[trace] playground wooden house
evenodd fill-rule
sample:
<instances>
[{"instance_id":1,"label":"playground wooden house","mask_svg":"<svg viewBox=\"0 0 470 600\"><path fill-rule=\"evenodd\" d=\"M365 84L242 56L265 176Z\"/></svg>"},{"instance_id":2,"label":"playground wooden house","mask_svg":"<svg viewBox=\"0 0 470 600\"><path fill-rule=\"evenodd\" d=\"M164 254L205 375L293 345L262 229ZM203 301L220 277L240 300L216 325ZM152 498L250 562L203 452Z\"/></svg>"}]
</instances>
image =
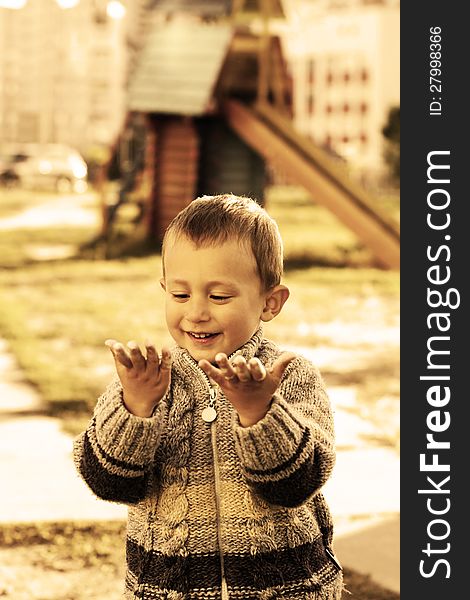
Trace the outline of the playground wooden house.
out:
<instances>
[{"instance_id":1,"label":"playground wooden house","mask_svg":"<svg viewBox=\"0 0 470 600\"><path fill-rule=\"evenodd\" d=\"M147 32L129 79L128 92L129 117L117 147L121 147L123 139L134 140L134 151L128 154L119 203L125 201L127 192L139 185L144 198L144 215L147 237L160 242L170 220L196 196L229 193L248 195L263 203L268 165L281 170L291 180L309 190L316 202L323 204L358 235L362 242L373 251L379 264L387 268L397 268L399 264L399 236L397 226L377 210L376 204L322 151L295 130L292 124L292 85L279 37L269 34L268 19L283 16L280 0L254 0L195 2L156 0L148 15Z\"/></svg>"}]
</instances>

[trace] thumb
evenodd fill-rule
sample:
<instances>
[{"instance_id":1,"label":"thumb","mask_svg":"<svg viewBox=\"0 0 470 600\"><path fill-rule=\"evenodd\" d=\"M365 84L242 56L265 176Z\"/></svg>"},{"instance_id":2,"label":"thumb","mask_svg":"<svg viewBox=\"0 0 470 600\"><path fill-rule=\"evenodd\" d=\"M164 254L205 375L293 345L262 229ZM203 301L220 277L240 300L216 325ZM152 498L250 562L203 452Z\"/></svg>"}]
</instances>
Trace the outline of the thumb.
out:
<instances>
[{"instance_id":1,"label":"thumb","mask_svg":"<svg viewBox=\"0 0 470 600\"><path fill-rule=\"evenodd\" d=\"M291 361L296 358L296 354L292 352L285 352L280 355L278 359L274 362L270 370L272 376L278 381L280 381L286 368Z\"/></svg>"},{"instance_id":2,"label":"thumb","mask_svg":"<svg viewBox=\"0 0 470 600\"><path fill-rule=\"evenodd\" d=\"M171 369L172 359L171 352L168 348L164 347L162 350L162 355L160 365L160 372L162 383L167 387L169 386L171 377Z\"/></svg>"}]
</instances>

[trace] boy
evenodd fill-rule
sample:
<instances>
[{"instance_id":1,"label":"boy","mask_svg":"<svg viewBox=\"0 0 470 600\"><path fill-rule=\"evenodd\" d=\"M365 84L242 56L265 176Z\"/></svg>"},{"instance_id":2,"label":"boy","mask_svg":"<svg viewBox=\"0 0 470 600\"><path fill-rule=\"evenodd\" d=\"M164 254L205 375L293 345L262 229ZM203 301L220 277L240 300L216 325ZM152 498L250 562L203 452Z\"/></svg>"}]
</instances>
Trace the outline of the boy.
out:
<instances>
[{"instance_id":1,"label":"boy","mask_svg":"<svg viewBox=\"0 0 470 600\"><path fill-rule=\"evenodd\" d=\"M128 504L126 598L177 600L272 600L340 600L342 587L342 571L331 550L332 521L320 489L330 475L335 461L332 415L319 373L305 358L282 352L262 336L261 323L277 317L290 293L282 283L282 244L276 224L254 200L225 195L196 199L173 220L164 237L162 255L167 328L178 346L162 349L161 359L153 345L147 345L145 354L134 341L126 348L114 339L106 342L114 357L118 376L99 400L88 429L77 439L74 450L77 468L92 490L101 498Z\"/></svg>"}]
</instances>

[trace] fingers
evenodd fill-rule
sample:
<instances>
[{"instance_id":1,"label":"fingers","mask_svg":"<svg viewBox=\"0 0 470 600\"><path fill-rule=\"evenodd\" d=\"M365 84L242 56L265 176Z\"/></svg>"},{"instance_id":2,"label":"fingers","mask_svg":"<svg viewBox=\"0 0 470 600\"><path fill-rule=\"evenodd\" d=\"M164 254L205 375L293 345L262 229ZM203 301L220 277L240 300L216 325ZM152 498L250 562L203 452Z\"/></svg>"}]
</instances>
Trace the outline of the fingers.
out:
<instances>
[{"instance_id":1,"label":"fingers","mask_svg":"<svg viewBox=\"0 0 470 600\"><path fill-rule=\"evenodd\" d=\"M228 359L227 355L223 353L220 353L216 355L215 359L225 379L228 381L235 379L236 374L233 368Z\"/></svg>"},{"instance_id":2,"label":"fingers","mask_svg":"<svg viewBox=\"0 0 470 600\"><path fill-rule=\"evenodd\" d=\"M109 339L104 342L112 353L116 363L118 363L129 369L134 369L139 372L148 371L154 372L160 370L169 372L171 369L171 351L166 347L162 349L162 357L160 358L154 345L148 341L145 345L146 349L146 356L144 356L138 344L134 341L129 341L127 345L127 349L119 342L113 339Z\"/></svg>"},{"instance_id":3,"label":"fingers","mask_svg":"<svg viewBox=\"0 0 470 600\"><path fill-rule=\"evenodd\" d=\"M254 358L250 359L248 363L250 370L252 376L255 381L262 381L266 378L267 372L265 367L258 358L254 357Z\"/></svg>"},{"instance_id":4,"label":"fingers","mask_svg":"<svg viewBox=\"0 0 470 600\"><path fill-rule=\"evenodd\" d=\"M237 355L232 363L233 369L236 375L241 382L249 382L252 378L247 362L243 356Z\"/></svg>"},{"instance_id":5,"label":"fingers","mask_svg":"<svg viewBox=\"0 0 470 600\"><path fill-rule=\"evenodd\" d=\"M171 373L171 367L172 359L170 350L165 346L162 350L162 356L160 362L160 369L159 374L160 380L165 387L168 387L170 383Z\"/></svg>"},{"instance_id":6,"label":"fingers","mask_svg":"<svg viewBox=\"0 0 470 600\"><path fill-rule=\"evenodd\" d=\"M153 370L157 369L164 370L170 370L172 362L171 351L166 347L162 347L162 354L161 359L159 356L154 345L149 342L146 343L147 363L147 370Z\"/></svg>"},{"instance_id":7,"label":"fingers","mask_svg":"<svg viewBox=\"0 0 470 600\"><path fill-rule=\"evenodd\" d=\"M237 356L234 361L234 366L236 374L241 381L248 381L253 380L257 382L262 382L266 378L267 374L266 368L260 360L256 357L251 358L248 362L241 356Z\"/></svg>"},{"instance_id":8,"label":"fingers","mask_svg":"<svg viewBox=\"0 0 470 600\"><path fill-rule=\"evenodd\" d=\"M112 353L117 366L120 364L127 368L132 368L132 362L126 352L122 344L113 339L109 339L105 341L105 345L109 348Z\"/></svg>"},{"instance_id":9,"label":"fingers","mask_svg":"<svg viewBox=\"0 0 470 600\"><path fill-rule=\"evenodd\" d=\"M214 376L216 373L226 381L239 381L245 383L251 381L261 382L265 379L267 374L266 369L258 358L253 358L247 363L244 357L239 355L234 358L231 363L226 354L220 353L216 355L215 360L219 369L204 360L205 372L215 380ZM209 375L209 369L211 374ZM223 384L225 382L221 380Z\"/></svg>"},{"instance_id":10,"label":"fingers","mask_svg":"<svg viewBox=\"0 0 470 600\"><path fill-rule=\"evenodd\" d=\"M159 356L155 347L152 343L146 342L145 346L146 346L147 369L155 370L159 368L160 360Z\"/></svg>"},{"instance_id":11,"label":"fingers","mask_svg":"<svg viewBox=\"0 0 470 600\"><path fill-rule=\"evenodd\" d=\"M170 349L166 347L163 347L162 350L161 369L165 369L167 370L171 369L172 358Z\"/></svg>"},{"instance_id":12,"label":"fingers","mask_svg":"<svg viewBox=\"0 0 470 600\"><path fill-rule=\"evenodd\" d=\"M144 371L146 367L146 360L142 354L141 350L137 342L133 341L129 341L127 345L130 353L130 357L132 362L133 367L138 371Z\"/></svg>"},{"instance_id":13,"label":"fingers","mask_svg":"<svg viewBox=\"0 0 470 600\"><path fill-rule=\"evenodd\" d=\"M221 386L227 385L227 381L223 375L221 370L213 366L209 361L203 359L198 362L199 367L204 371L206 375L214 381Z\"/></svg>"}]
</instances>

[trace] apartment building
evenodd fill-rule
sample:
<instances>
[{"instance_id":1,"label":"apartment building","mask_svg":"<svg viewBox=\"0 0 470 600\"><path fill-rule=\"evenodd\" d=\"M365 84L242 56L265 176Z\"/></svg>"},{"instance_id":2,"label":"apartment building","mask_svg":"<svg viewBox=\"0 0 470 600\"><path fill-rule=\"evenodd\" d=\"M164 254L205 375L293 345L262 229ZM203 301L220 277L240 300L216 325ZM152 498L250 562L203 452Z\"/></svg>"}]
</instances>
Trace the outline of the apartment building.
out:
<instances>
[{"instance_id":1,"label":"apartment building","mask_svg":"<svg viewBox=\"0 0 470 600\"><path fill-rule=\"evenodd\" d=\"M359 171L371 175L379 175L384 169L383 152L384 141L381 131L391 107L398 106L400 101L399 48L399 4L395 1L347 0L287 0L288 25L284 35L285 48L289 59L294 83L294 106L296 127L318 144L332 150L344 158Z\"/></svg>"},{"instance_id":2,"label":"apartment building","mask_svg":"<svg viewBox=\"0 0 470 600\"><path fill-rule=\"evenodd\" d=\"M0 8L0 140L7 142L57 142L69 144L83 150L93 144L106 144L113 140L121 126L125 109L125 88L127 73L129 27L125 18L113 18L107 14L107 0L81 0L77 2L61 0L28 0L22 9L14 10Z\"/></svg>"}]
</instances>

